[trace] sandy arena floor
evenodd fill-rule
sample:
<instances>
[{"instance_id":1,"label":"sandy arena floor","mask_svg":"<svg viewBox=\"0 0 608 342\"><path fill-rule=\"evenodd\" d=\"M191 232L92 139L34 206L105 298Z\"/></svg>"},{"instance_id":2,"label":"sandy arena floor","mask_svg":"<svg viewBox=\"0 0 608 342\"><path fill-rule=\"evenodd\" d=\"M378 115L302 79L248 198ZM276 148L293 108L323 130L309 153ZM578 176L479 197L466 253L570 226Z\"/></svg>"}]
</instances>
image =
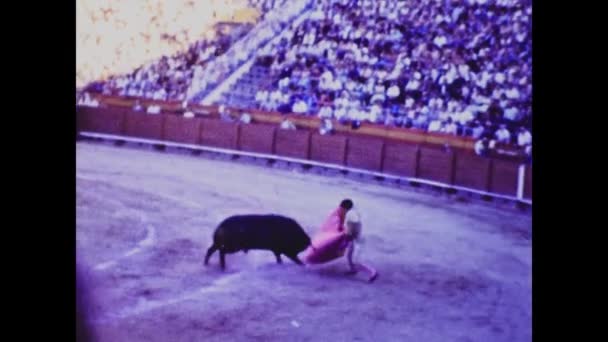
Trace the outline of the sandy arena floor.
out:
<instances>
[{"instance_id":1,"label":"sandy arena floor","mask_svg":"<svg viewBox=\"0 0 608 342\"><path fill-rule=\"evenodd\" d=\"M267 167L199 156L79 141L76 145L77 161L77 259L86 268L94 304L92 314L96 333L102 341L396 341L430 342L471 341L514 342L531 341L531 214L487 203L457 201L442 195L334 176ZM345 197L351 197L362 215L364 240L357 253L357 258L377 268L381 275L373 285L366 282L366 275L346 276L347 260L339 260L325 265L303 268L284 258L284 265L277 264L271 252L257 251L227 255L227 271L220 271L216 252L207 268L202 263L216 225L227 216L240 213L278 213L293 217L312 235L325 217Z\"/></svg>"}]
</instances>

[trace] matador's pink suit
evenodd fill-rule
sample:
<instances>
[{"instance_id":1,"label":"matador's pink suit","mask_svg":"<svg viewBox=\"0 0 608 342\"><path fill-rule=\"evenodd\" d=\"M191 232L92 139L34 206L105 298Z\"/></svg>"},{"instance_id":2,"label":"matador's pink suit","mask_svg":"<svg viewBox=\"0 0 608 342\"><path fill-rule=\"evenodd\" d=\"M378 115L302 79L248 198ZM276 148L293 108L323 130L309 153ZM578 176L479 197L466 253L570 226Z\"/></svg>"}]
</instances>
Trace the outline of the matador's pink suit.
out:
<instances>
[{"instance_id":1,"label":"matador's pink suit","mask_svg":"<svg viewBox=\"0 0 608 342\"><path fill-rule=\"evenodd\" d=\"M305 261L311 264L324 263L343 256L348 246L348 241L346 236L344 233L344 210L339 207L337 209L333 210L321 226L319 230L312 239L311 245L305 253Z\"/></svg>"}]
</instances>

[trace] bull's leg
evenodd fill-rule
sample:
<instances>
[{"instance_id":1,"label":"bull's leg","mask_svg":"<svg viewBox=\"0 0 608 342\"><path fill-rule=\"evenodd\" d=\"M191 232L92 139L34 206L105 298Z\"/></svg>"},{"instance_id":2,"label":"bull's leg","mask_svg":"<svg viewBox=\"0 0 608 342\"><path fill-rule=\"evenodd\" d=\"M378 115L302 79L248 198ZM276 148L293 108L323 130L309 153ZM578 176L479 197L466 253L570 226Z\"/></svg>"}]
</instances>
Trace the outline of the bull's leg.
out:
<instances>
[{"instance_id":1,"label":"bull's leg","mask_svg":"<svg viewBox=\"0 0 608 342\"><path fill-rule=\"evenodd\" d=\"M277 260L277 263L282 264L281 253L274 251L272 252L274 253Z\"/></svg>"},{"instance_id":2,"label":"bull's leg","mask_svg":"<svg viewBox=\"0 0 608 342\"><path fill-rule=\"evenodd\" d=\"M211 256L218 248L214 243L207 251L204 262L205 265L208 265L209 260Z\"/></svg>"},{"instance_id":3,"label":"bull's leg","mask_svg":"<svg viewBox=\"0 0 608 342\"><path fill-rule=\"evenodd\" d=\"M304 266L304 263L299 259L297 255L294 255L286 254L287 257L294 262L299 265Z\"/></svg>"},{"instance_id":4,"label":"bull's leg","mask_svg":"<svg viewBox=\"0 0 608 342\"><path fill-rule=\"evenodd\" d=\"M220 256L220 265L222 270L225 270L225 254L226 254L224 250L222 249L219 250Z\"/></svg>"}]
</instances>

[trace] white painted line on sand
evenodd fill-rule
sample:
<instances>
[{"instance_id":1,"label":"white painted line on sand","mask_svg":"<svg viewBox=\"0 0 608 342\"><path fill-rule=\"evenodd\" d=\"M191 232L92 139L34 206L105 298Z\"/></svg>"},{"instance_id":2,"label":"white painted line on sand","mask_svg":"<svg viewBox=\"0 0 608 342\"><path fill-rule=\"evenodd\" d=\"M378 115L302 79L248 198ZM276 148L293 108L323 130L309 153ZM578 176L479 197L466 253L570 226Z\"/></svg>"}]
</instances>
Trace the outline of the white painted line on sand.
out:
<instances>
[{"instance_id":1,"label":"white painted line on sand","mask_svg":"<svg viewBox=\"0 0 608 342\"><path fill-rule=\"evenodd\" d=\"M140 222L145 225L146 231L146 235L144 239L140 240L134 248L124 253L120 256L114 259L98 264L93 268L96 270L105 270L114 266L118 263L119 260L132 256L142 251L144 248L152 246L156 241L156 229L150 224L148 222L146 215L140 211L132 209L126 209L117 212L113 215L118 216L125 214L129 216L134 216L138 217Z\"/></svg>"},{"instance_id":2,"label":"white painted line on sand","mask_svg":"<svg viewBox=\"0 0 608 342\"><path fill-rule=\"evenodd\" d=\"M125 258L130 257L140 252L145 248L151 246L155 243L156 239L156 232L155 228L151 225L146 225L146 237L142 240L137 243L137 246L121 255L121 256L112 260L105 262L99 264L94 267L95 270L105 270L116 265L118 261Z\"/></svg>"}]
</instances>

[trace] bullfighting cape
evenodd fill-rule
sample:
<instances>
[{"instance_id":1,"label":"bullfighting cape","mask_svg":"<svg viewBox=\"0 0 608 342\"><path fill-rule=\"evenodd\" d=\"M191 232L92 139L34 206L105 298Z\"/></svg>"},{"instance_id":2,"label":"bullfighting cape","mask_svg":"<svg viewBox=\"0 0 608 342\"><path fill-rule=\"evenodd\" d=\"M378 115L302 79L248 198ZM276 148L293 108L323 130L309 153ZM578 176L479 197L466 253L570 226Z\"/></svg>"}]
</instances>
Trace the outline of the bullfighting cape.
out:
<instances>
[{"instance_id":1,"label":"bullfighting cape","mask_svg":"<svg viewBox=\"0 0 608 342\"><path fill-rule=\"evenodd\" d=\"M343 220L340 215L339 209L335 209L329 216L322 225L318 232L311 240L311 246L309 246L305 253L304 259L306 263L313 264L325 263L340 257L344 255L348 243L347 236L344 234L342 226Z\"/></svg>"}]
</instances>

